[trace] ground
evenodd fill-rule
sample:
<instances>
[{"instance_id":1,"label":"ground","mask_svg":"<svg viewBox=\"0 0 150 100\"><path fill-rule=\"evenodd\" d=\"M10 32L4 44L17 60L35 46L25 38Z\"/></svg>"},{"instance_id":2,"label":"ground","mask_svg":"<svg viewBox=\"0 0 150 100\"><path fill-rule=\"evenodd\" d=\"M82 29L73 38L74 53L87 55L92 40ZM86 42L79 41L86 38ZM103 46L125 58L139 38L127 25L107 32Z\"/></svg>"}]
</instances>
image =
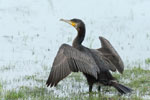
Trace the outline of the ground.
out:
<instances>
[{"instance_id":1,"label":"ground","mask_svg":"<svg viewBox=\"0 0 150 100\"><path fill-rule=\"evenodd\" d=\"M88 86L86 80L82 74L83 73L73 73L70 75L65 79L59 83L57 87L49 88L50 87L47 88L45 84L46 82L45 78L44 77L50 73L46 70L45 71L46 74L44 76L40 76L39 73L29 76L31 75L26 76L21 80L14 80L14 82L16 82L20 83L20 81L24 81L23 80L30 83L31 82L37 84L34 86L25 86L23 85L17 88L12 89L8 90L5 90L5 85L7 85L10 83L1 83L0 86L0 97L4 99L5 100L14 100L18 99L25 100L23 99L42 100L69 100L80 100L84 99L97 100L101 99L104 100L144 100L150 98L150 81L146 79L150 79L150 72L149 70L145 70L139 67L137 69L136 67L134 68L128 69L124 71L123 75L121 75L116 73L112 74L117 78L120 83L125 85L133 89L133 91L131 94L121 95L115 89L111 87L102 87L101 92L98 92L96 88L98 87L95 85L92 93L89 93L88 90Z\"/></svg>"}]
</instances>

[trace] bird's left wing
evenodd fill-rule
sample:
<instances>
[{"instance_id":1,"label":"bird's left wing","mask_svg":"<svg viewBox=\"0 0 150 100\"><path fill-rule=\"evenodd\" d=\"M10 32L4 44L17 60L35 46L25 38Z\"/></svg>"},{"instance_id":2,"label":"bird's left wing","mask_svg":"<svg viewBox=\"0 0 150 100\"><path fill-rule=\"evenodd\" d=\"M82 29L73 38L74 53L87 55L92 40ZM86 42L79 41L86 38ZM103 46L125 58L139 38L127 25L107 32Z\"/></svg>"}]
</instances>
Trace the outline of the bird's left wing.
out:
<instances>
[{"instance_id":1,"label":"bird's left wing","mask_svg":"<svg viewBox=\"0 0 150 100\"><path fill-rule=\"evenodd\" d=\"M103 37L99 37L99 38L101 42L102 47L96 50L100 50L98 51L102 52L103 55L107 60L108 61L112 63L120 73L123 73L124 67L124 66L123 62L121 58L117 52L108 40Z\"/></svg>"}]
</instances>

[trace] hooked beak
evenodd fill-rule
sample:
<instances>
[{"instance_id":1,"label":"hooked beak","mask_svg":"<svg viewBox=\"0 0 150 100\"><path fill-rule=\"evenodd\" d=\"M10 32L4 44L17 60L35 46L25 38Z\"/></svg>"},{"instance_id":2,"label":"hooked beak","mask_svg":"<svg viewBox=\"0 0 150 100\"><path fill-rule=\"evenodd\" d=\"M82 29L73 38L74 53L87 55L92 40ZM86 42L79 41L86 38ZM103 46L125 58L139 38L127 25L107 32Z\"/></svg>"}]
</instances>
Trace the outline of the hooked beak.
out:
<instances>
[{"instance_id":1,"label":"hooked beak","mask_svg":"<svg viewBox=\"0 0 150 100\"><path fill-rule=\"evenodd\" d=\"M77 24L77 23L74 22L69 20L61 19L59 20L62 21L63 21L71 25L76 28Z\"/></svg>"}]
</instances>

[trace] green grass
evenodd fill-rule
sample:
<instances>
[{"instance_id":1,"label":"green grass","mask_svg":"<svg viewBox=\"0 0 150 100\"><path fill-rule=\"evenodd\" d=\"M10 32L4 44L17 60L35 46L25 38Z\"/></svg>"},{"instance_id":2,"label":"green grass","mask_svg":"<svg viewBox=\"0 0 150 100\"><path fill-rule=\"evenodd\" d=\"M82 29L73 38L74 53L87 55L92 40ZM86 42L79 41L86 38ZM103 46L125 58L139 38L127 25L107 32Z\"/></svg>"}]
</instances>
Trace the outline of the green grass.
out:
<instances>
[{"instance_id":1,"label":"green grass","mask_svg":"<svg viewBox=\"0 0 150 100\"><path fill-rule=\"evenodd\" d=\"M136 93L138 91L140 92L140 96L149 95L150 95L150 79L149 81L150 77L150 70L145 70L139 67L138 68L136 67L132 69L125 70L124 74L121 76L119 75L115 75L118 77L116 78L120 78L117 80L121 80L123 75L123 78L124 80L129 79L130 81L127 85L133 88L134 89L134 93ZM123 80L122 81L123 83Z\"/></svg>"},{"instance_id":2,"label":"green grass","mask_svg":"<svg viewBox=\"0 0 150 100\"><path fill-rule=\"evenodd\" d=\"M31 80L35 79L36 75L27 76L29 75L27 75L23 78L26 80Z\"/></svg>"},{"instance_id":3,"label":"green grass","mask_svg":"<svg viewBox=\"0 0 150 100\"><path fill-rule=\"evenodd\" d=\"M26 100L30 99L35 100L144 100L143 96L149 96L150 94L150 81L147 79L150 79L150 70L145 70L139 67L137 69L136 67L134 68L125 70L123 74L124 75L116 74L118 73L113 73L113 77L114 75L122 85L123 84L133 89L134 91L130 94L120 96L116 90L114 88L110 87L102 87L102 89L100 93L95 90L93 90L93 92L89 94L87 89L86 93L85 91L82 91L83 87L83 86L79 84L84 84L86 89L88 86L86 82L84 77L83 77L82 73L73 73L68 77L60 82L56 88L47 88L45 84L46 80L44 75L42 79L37 73L37 75L25 76L23 79L27 80L25 81L31 80L41 85L39 86L22 86L18 88L17 89L17 90L14 89L5 91L3 98L7 100L15 100L19 99L22 100L26 99ZM60 96L61 93L68 93L68 95L64 96ZM2 91L2 86L0 83L0 91ZM66 88L63 87L65 86ZM78 91L80 92L75 92ZM59 93L54 93L57 92Z\"/></svg>"},{"instance_id":4,"label":"green grass","mask_svg":"<svg viewBox=\"0 0 150 100\"><path fill-rule=\"evenodd\" d=\"M149 65L150 63L150 58L146 58L148 59L145 59L145 63Z\"/></svg>"},{"instance_id":5,"label":"green grass","mask_svg":"<svg viewBox=\"0 0 150 100\"><path fill-rule=\"evenodd\" d=\"M12 91L7 91L6 95L5 93L5 99L7 100L11 100L9 99L13 100L20 99L24 99L25 98L24 95L23 91L19 90L20 91L10 90Z\"/></svg>"},{"instance_id":6,"label":"green grass","mask_svg":"<svg viewBox=\"0 0 150 100\"><path fill-rule=\"evenodd\" d=\"M0 98L2 98L2 84L0 82Z\"/></svg>"},{"instance_id":7,"label":"green grass","mask_svg":"<svg viewBox=\"0 0 150 100\"><path fill-rule=\"evenodd\" d=\"M15 65L8 64L10 65L0 67L0 71L8 71L15 68Z\"/></svg>"}]
</instances>

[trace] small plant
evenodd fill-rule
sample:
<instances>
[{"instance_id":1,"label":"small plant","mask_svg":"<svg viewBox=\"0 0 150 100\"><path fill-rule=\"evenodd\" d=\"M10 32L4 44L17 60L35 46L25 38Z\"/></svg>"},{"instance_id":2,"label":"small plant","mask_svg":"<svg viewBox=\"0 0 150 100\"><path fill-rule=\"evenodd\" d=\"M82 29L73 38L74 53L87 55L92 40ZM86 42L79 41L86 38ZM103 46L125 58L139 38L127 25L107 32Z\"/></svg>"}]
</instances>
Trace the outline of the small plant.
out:
<instances>
[{"instance_id":1,"label":"small plant","mask_svg":"<svg viewBox=\"0 0 150 100\"><path fill-rule=\"evenodd\" d=\"M0 99L2 96L2 84L0 82Z\"/></svg>"},{"instance_id":2,"label":"small plant","mask_svg":"<svg viewBox=\"0 0 150 100\"><path fill-rule=\"evenodd\" d=\"M145 59L145 63L148 64L150 64L150 58L146 58L148 59Z\"/></svg>"},{"instance_id":3,"label":"small plant","mask_svg":"<svg viewBox=\"0 0 150 100\"><path fill-rule=\"evenodd\" d=\"M20 98L24 98L24 93L21 91L15 92L17 91L13 90L11 91L7 91L7 93L5 95L5 99L8 100L16 100Z\"/></svg>"}]
</instances>

